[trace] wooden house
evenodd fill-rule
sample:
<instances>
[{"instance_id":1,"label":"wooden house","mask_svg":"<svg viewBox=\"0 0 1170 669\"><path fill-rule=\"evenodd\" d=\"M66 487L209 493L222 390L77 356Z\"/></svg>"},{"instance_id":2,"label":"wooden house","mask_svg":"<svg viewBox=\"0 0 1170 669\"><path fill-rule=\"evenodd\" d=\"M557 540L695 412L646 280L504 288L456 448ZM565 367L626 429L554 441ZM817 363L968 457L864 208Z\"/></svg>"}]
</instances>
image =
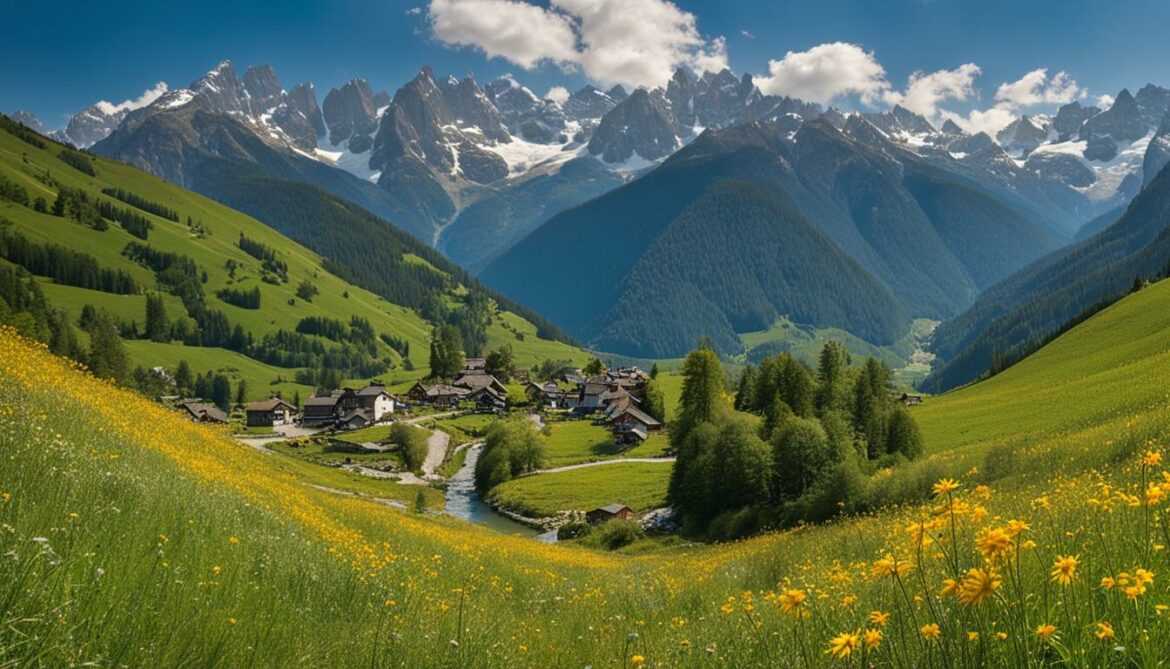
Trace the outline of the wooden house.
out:
<instances>
[{"instance_id":1,"label":"wooden house","mask_svg":"<svg viewBox=\"0 0 1170 669\"><path fill-rule=\"evenodd\" d=\"M246 426L255 427L259 426L268 427L279 425L291 424L295 419L298 408L280 398L271 398L267 400L251 402L245 406Z\"/></svg>"},{"instance_id":2,"label":"wooden house","mask_svg":"<svg viewBox=\"0 0 1170 669\"><path fill-rule=\"evenodd\" d=\"M204 423L228 423L228 415L214 404L197 401L186 401L181 403L181 407L193 421Z\"/></svg>"},{"instance_id":3,"label":"wooden house","mask_svg":"<svg viewBox=\"0 0 1170 669\"><path fill-rule=\"evenodd\" d=\"M627 505L615 503L596 508L586 513L586 521L591 524L600 524L615 519L632 519L634 516L634 511Z\"/></svg>"}]
</instances>

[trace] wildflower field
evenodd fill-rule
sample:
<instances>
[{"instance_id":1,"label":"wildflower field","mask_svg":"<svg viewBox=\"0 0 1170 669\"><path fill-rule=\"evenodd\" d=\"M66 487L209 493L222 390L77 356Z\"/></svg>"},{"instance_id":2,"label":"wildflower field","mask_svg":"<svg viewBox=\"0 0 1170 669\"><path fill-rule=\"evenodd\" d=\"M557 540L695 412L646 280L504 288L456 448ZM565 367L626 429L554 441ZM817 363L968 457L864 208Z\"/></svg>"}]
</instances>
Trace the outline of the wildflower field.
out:
<instances>
[{"instance_id":1,"label":"wildflower field","mask_svg":"<svg viewBox=\"0 0 1170 669\"><path fill-rule=\"evenodd\" d=\"M296 469L272 467L270 457L236 444L226 432L193 424L146 400L97 380L8 331L0 332L0 666L79 666L648 667L773 667L1162 666L1170 659L1169 461L1162 460L1170 426L1166 378L1170 285L1164 282L1124 300L1059 339L1036 356L986 383L926 402L919 415L931 454L902 473L879 474L870 485L896 499L894 487L923 494L898 506L729 544L669 547L632 557L505 536L440 516L415 514L311 485Z\"/></svg>"}]
</instances>

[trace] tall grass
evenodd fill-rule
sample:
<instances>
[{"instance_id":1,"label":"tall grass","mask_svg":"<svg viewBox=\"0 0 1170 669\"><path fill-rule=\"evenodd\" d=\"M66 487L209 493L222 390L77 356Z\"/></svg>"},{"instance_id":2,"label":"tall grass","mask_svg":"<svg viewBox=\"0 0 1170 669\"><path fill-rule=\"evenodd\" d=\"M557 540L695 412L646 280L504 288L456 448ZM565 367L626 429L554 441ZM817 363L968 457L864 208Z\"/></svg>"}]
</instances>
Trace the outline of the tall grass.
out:
<instances>
[{"instance_id":1,"label":"tall grass","mask_svg":"<svg viewBox=\"0 0 1170 669\"><path fill-rule=\"evenodd\" d=\"M1132 439L1090 431L1068 439L1072 453L1105 453L1095 469L980 487L978 472L939 485L932 502L718 546L680 547L629 557L497 535L456 521L401 512L365 499L322 491L228 437L90 377L4 330L0 349L0 666L77 666L647 667L862 666L1156 666L1170 660L1167 476L1160 460L1168 423L1164 409L1136 419ZM1125 424L1107 430L1128 434Z\"/></svg>"}]
</instances>

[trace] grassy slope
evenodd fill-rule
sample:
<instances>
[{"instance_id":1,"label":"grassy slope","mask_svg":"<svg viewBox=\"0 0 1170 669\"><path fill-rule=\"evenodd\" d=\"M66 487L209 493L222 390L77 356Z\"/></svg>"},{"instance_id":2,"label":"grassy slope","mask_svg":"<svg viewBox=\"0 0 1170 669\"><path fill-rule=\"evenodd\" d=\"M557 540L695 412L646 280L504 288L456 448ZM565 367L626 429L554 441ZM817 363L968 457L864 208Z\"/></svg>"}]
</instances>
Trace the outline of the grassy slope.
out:
<instances>
[{"instance_id":1,"label":"grassy slope","mask_svg":"<svg viewBox=\"0 0 1170 669\"><path fill-rule=\"evenodd\" d=\"M1162 281L1113 305L1013 367L986 381L926 400L915 412L930 453L957 453L970 458L1000 444L1020 449L1059 439L1060 435L1076 435L1140 420L1166 405L1170 383L1170 348L1165 334L1170 328L1170 281Z\"/></svg>"},{"instance_id":2,"label":"grassy slope","mask_svg":"<svg viewBox=\"0 0 1170 669\"><path fill-rule=\"evenodd\" d=\"M667 446L666 432L656 432L645 442L633 448L622 447L615 444L610 432L605 426L595 425L589 420L552 421L549 425L551 433L546 439L546 467L557 467L581 463L627 457L655 457L661 455Z\"/></svg>"},{"instance_id":3,"label":"grassy slope","mask_svg":"<svg viewBox=\"0 0 1170 669\"><path fill-rule=\"evenodd\" d=\"M874 660L878 665L1041 666L1071 648L1080 666L1151 665L1168 660L1170 630L1152 605L1166 601L1170 554L1148 547L1162 538L1143 534L1145 506L1134 507L1098 485L1102 480L1129 494L1148 476L1127 455L1170 438L1165 388L1166 346L1157 340L1170 315L1170 283L1128 298L993 381L929 401L918 412L935 461L961 475L960 498L978 508L956 516L957 565L927 552L899 587L873 571L883 553L913 559L906 524L937 517L920 505L720 546L674 548L646 557L613 556L505 537L443 519L422 519L363 500L322 492L264 456L113 388L91 381L6 336L0 339L0 443L6 458L0 485L0 516L12 529L0 535L0 549L14 558L0 561L0 589L11 623L0 630L0 656L14 664L112 663L154 666L263 663L308 666L429 666L444 664L488 667L627 666L635 653L657 666L842 666L824 652L833 635L865 627L871 609L893 614ZM993 603L967 607L937 595L943 579L983 563L973 548L977 531L1012 517L1030 523L1026 537L1035 541ZM986 494L968 493L981 478L959 457L1007 440L1019 441L1020 468ZM1153 570L1157 579L1136 604L1096 586L1102 576L1138 565ZM810 591L811 617L799 625L772 605L778 588ZM1048 575L1054 558L1079 554L1082 563L1070 589L1058 589ZM1046 621L1058 625L1059 648L1028 632ZM1102 643L1091 634L1102 619L1116 628L1117 643ZM940 622L942 641L921 642L918 627ZM952 533L944 513L934 541L948 547ZM46 537L54 552L35 547L34 537ZM126 601L150 601L149 616ZM1007 642L993 641L996 630L1008 632ZM1083 475L1084 468L1120 461Z\"/></svg>"},{"instance_id":4,"label":"grassy slope","mask_svg":"<svg viewBox=\"0 0 1170 669\"><path fill-rule=\"evenodd\" d=\"M325 316L346 321L353 315L368 318L377 332L395 335L409 342L414 371L406 371L401 364L383 378L387 382L405 386L426 372L430 326L414 312L348 283L321 269L321 259L314 253L246 215L126 165L105 159L93 158L98 176L88 177L57 159L58 146L50 143L44 151L25 143L8 133L0 132L0 173L24 186L33 198L41 196L51 203L56 194L33 175L47 171L63 185L88 190L97 196L105 186L119 187L177 210L184 223L189 216L202 222L212 234L200 240L189 234L187 227L140 211L154 223L147 243L154 247L191 256L209 275L205 290L210 304L257 337L280 328L291 329L305 316ZM115 224L103 233L10 203L0 201L0 215L14 221L19 232L35 240L62 244L94 255L103 266L126 268L147 288L155 286L152 273L120 256L123 247L134 238ZM518 364L529 365L549 357L571 359L583 364L587 357L577 348L536 338L534 326L512 313L502 313L489 330L489 346L512 343ZM127 320L144 321L144 296L117 296L66 286L47 285L46 294L52 303L75 315L86 302L107 308ZM277 250L289 268L289 282L278 287L259 280L259 263L237 247L240 232ZM185 357L197 372L219 367L205 355L174 343L150 349L152 363L172 366ZM248 289L260 286L262 309L250 311L221 302L214 293L227 286ZM296 370L258 373L266 365L256 365L257 374L244 374L254 398L267 394L271 382L280 376L291 380ZM304 279L311 279L321 290L311 303L295 298L295 288ZM232 281L223 265L229 258L244 266ZM168 313L172 318L185 314L180 303L168 296ZM400 362L399 356L387 348L385 354Z\"/></svg>"}]
</instances>

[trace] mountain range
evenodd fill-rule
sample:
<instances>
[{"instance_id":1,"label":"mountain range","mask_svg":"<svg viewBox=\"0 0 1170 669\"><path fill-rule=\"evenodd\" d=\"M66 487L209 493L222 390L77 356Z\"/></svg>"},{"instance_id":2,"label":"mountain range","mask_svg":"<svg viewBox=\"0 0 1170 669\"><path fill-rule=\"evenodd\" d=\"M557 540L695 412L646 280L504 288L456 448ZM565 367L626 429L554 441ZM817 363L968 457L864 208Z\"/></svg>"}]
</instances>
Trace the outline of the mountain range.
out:
<instances>
[{"instance_id":1,"label":"mountain range","mask_svg":"<svg viewBox=\"0 0 1170 669\"><path fill-rule=\"evenodd\" d=\"M583 341L604 350L633 355L670 356L684 352L699 334L710 335L727 354L742 349L736 335L784 316L815 326L841 327L877 344L903 335L911 318L950 319L972 306L979 294L1040 258L1112 226L1170 157L1170 90L1152 85L1120 92L1106 110L1072 101L1052 115L1023 116L994 135L965 132L951 120L937 126L901 105L884 112L845 112L761 92L749 75L678 70L663 89L582 88L560 101L540 97L508 75L482 85L473 78L439 77L427 66L390 96L357 78L329 91L320 105L311 82L286 91L271 66L252 66L240 77L226 60L184 88L167 91L136 110L100 103L76 115L56 137L123 161L223 201L281 230L291 193L304 183L361 208L417 237L518 301L531 305ZM713 243L736 233L780 253L765 272L742 260L747 247ZM804 300L784 271L770 271L789 264L822 281L815 300ZM846 284L886 307L879 318L847 304ZM788 254L815 250L823 263L792 262ZM714 269L739 263L740 271L711 283ZM742 207L714 208L712 202L730 203L729 192L745 198ZM669 317L670 310L694 308L694 318ZM662 268L687 257L690 266ZM699 237L695 212L705 212Z\"/></svg>"}]
</instances>

